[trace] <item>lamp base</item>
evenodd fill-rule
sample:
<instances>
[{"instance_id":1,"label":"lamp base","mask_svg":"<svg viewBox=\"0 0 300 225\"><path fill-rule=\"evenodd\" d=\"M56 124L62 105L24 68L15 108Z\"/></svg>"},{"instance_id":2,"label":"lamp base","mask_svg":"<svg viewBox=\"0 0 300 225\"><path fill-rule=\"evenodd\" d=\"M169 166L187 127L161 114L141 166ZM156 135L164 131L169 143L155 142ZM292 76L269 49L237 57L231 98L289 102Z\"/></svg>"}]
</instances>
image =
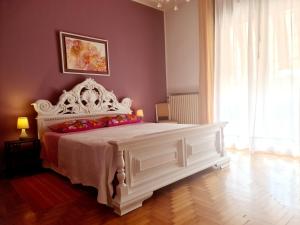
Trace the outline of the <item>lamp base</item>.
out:
<instances>
[{"instance_id":1,"label":"lamp base","mask_svg":"<svg viewBox=\"0 0 300 225\"><path fill-rule=\"evenodd\" d=\"M27 135L26 130L27 129L23 129L22 128L21 133L19 137L19 140L26 140L31 138Z\"/></svg>"}]
</instances>

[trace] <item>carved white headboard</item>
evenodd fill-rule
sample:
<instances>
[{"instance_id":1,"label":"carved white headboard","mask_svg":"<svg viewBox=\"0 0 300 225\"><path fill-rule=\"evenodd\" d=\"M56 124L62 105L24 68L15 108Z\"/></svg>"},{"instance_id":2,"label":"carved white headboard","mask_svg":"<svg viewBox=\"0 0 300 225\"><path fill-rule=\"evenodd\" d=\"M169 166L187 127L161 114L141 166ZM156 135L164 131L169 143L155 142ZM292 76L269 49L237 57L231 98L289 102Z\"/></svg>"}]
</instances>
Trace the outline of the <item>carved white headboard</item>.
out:
<instances>
[{"instance_id":1,"label":"carved white headboard","mask_svg":"<svg viewBox=\"0 0 300 225\"><path fill-rule=\"evenodd\" d=\"M131 114L132 110L130 109L132 101L130 98L124 98L120 103L112 91L108 91L101 85L94 80L89 78L84 81L76 85L72 90L68 91L64 90L58 101L56 105L52 105L48 100L37 100L33 105L35 110L38 114L37 118L38 126L38 133L39 139L46 130L48 130L49 125L62 121L78 118L89 118L120 114Z\"/></svg>"}]
</instances>

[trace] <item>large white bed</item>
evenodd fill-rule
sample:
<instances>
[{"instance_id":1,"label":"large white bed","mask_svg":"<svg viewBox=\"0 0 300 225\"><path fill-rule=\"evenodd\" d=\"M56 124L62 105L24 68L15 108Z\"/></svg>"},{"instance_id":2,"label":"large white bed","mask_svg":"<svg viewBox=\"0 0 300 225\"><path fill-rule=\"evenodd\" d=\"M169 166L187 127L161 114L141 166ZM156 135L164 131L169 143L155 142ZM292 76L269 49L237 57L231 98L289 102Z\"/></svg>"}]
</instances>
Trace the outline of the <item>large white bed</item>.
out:
<instances>
[{"instance_id":1,"label":"large white bed","mask_svg":"<svg viewBox=\"0 0 300 225\"><path fill-rule=\"evenodd\" d=\"M74 183L92 186L98 189L98 202L112 206L117 214L122 215L141 206L143 201L151 196L155 190L212 166L222 167L229 162L223 147L223 129L226 123L219 123L203 125L140 123L67 134L59 136L57 140L57 155L58 163L55 165L45 160L45 165L66 176ZM78 84L71 91L63 91L57 104L53 105L48 100L37 100L33 105L37 113L38 133L40 140L46 142L57 135L49 131L49 126L64 121L82 118L96 118L131 113L131 99L126 98L119 102L114 94L108 91L101 85L89 78ZM118 180L114 186L114 178Z\"/></svg>"}]
</instances>

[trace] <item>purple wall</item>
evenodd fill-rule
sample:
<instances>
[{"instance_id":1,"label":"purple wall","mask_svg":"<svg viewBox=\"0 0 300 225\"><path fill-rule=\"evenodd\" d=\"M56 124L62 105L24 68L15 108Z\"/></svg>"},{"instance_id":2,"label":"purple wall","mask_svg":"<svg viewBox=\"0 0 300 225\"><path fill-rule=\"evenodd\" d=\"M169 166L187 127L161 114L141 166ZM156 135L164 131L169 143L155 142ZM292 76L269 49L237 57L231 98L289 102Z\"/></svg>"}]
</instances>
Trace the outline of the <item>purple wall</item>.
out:
<instances>
[{"instance_id":1,"label":"purple wall","mask_svg":"<svg viewBox=\"0 0 300 225\"><path fill-rule=\"evenodd\" d=\"M166 100L165 64L164 53L164 37L163 14L157 10L149 8L128 0L51 0L47 1L33 0L22 1L18 0L0 0L0 82L1 86L0 93L1 117L0 130L0 152L3 147L3 140L18 138L18 132L15 125L18 116L30 116L30 134L35 135L36 131L35 118L36 114L30 104L38 99L49 99L52 103L56 102L63 89L69 90L77 83L84 80L87 76L60 74L60 58L58 40L58 31L65 31L109 40L109 56L111 73L111 77L90 76L109 90L113 90L118 97L130 97L134 100L132 108L144 108L145 120L153 122L155 115L154 103Z\"/></svg>"}]
</instances>

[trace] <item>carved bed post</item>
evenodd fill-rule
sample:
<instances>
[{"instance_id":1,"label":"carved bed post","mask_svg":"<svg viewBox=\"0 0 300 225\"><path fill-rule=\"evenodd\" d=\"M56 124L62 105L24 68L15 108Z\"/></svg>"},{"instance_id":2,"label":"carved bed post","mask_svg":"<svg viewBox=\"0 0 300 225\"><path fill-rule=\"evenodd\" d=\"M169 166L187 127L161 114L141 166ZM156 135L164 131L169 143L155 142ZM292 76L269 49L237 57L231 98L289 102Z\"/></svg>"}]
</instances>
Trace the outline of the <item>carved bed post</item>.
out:
<instances>
[{"instance_id":1,"label":"carved bed post","mask_svg":"<svg viewBox=\"0 0 300 225\"><path fill-rule=\"evenodd\" d=\"M124 199L127 194L126 190L127 186L125 182L126 177L125 170L124 152L125 150L124 148L120 148L120 146L115 145L116 154L117 172L117 176L118 184L116 187L116 195L113 200L113 206L117 214L122 215L124 214L122 209L122 207L123 209Z\"/></svg>"},{"instance_id":2,"label":"carved bed post","mask_svg":"<svg viewBox=\"0 0 300 225\"><path fill-rule=\"evenodd\" d=\"M219 153L223 160L218 162L215 166L216 168L221 169L225 168L225 167L229 166L230 159L226 156L226 152L224 148L224 127L226 124L225 122L224 125L220 127L218 132L216 134L216 149L218 153Z\"/></svg>"},{"instance_id":3,"label":"carved bed post","mask_svg":"<svg viewBox=\"0 0 300 225\"><path fill-rule=\"evenodd\" d=\"M118 150L117 153L117 176L118 182L119 184L117 185L116 192L117 192L116 199L120 199L120 198L122 194L122 190L126 187L125 178L125 167L124 154L124 150Z\"/></svg>"},{"instance_id":4,"label":"carved bed post","mask_svg":"<svg viewBox=\"0 0 300 225\"><path fill-rule=\"evenodd\" d=\"M224 148L224 129L222 126L220 129L220 147L222 150L221 155L223 158L226 154L226 152Z\"/></svg>"}]
</instances>

